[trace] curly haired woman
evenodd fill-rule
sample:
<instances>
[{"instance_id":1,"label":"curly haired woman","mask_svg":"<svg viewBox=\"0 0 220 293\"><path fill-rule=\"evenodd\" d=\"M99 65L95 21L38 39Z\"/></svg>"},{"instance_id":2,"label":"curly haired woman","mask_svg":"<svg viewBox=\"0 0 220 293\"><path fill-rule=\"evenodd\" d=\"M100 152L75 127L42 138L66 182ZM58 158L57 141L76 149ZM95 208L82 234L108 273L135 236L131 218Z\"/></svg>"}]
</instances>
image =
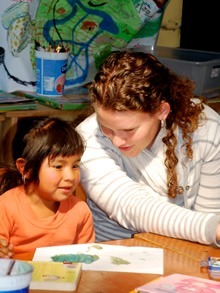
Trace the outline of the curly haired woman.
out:
<instances>
[{"instance_id":1,"label":"curly haired woman","mask_svg":"<svg viewBox=\"0 0 220 293\"><path fill-rule=\"evenodd\" d=\"M82 176L81 182L87 192L88 202L94 217L97 241L129 237L133 234L139 232L150 232L167 236L220 247L220 122L219 115L204 103L203 99L194 95L194 82L188 79L177 75L164 66L154 55L142 52L114 52L107 58L97 74L90 88L90 94L95 112L78 126L78 130L86 141L87 146L82 158L81 172Z\"/></svg>"}]
</instances>

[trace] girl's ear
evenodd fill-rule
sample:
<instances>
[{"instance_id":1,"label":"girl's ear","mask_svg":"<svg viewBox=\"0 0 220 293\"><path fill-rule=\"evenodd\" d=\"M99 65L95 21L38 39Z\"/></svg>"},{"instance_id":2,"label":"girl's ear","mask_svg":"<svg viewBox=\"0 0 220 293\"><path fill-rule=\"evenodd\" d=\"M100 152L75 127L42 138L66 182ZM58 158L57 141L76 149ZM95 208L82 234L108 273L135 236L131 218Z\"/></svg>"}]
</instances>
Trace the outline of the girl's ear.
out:
<instances>
[{"instance_id":1,"label":"girl's ear","mask_svg":"<svg viewBox=\"0 0 220 293\"><path fill-rule=\"evenodd\" d=\"M16 161L16 166L19 172L23 175L25 163L25 159L21 158L18 158Z\"/></svg>"},{"instance_id":2,"label":"girl's ear","mask_svg":"<svg viewBox=\"0 0 220 293\"><path fill-rule=\"evenodd\" d=\"M166 120L167 117L170 112L170 104L166 102L162 102L160 107L159 114L159 119L162 120Z\"/></svg>"}]
</instances>

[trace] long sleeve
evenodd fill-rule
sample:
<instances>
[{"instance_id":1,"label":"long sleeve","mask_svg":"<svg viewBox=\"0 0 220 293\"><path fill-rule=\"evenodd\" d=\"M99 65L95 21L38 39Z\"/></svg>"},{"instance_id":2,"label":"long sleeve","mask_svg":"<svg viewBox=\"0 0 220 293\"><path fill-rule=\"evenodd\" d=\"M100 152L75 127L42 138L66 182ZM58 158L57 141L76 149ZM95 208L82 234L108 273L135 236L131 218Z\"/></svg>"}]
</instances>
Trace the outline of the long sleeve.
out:
<instances>
[{"instance_id":1,"label":"long sleeve","mask_svg":"<svg viewBox=\"0 0 220 293\"><path fill-rule=\"evenodd\" d=\"M212 244L217 245L216 240L216 229L217 225L220 221L220 216L213 213L206 213L197 211L193 211L193 204L185 208L169 201L165 194L165 190L163 186L163 178L161 178L161 184L154 183L157 188L150 186L149 181L144 183L140 179L144 176L135 161L123 157L107 138L103 136L97 123L95 114L77 126L78 130L86 141L87 147L82 159L81 181L87 193L90 202L94 203L96 207L96 218L99 209L101 216L105 215L107 221L110 219L115 221L119 228L123 227L130 230L141 232L151 232L159 234L207 244ZM194 202L198 192L194 187L189 191L194 193ZM188 167L188 174L184 174L187 178L192 175ZM199 170L196 169L194 179L198 177ZM185 197L186 205L188 192L186 187ZM112 229L117 230L117 225L112 225ZM99 229L99 223L95 223L96 229ZM217 174L218 182L220 182L220 174ZM194 147L199 147L199 143ZM153 168L150 172L155 172ZM158 173L158 178L160 177L160 173ZM192 184L193 186L193 179L191 179ZM210 211L214 212L214 208ZM191 162L192 166L195 163ZM194 186L199 186L199 183Z\"/></svg>"},{"instance_id":2,"label":"long sleeve","mask_svg":"<svg viewBox=\"0 0 220 293\"><path fill-rule=\"evenodd\" d=\"M92 214L87 204L74 196L72 196L60 203L59 209L55 215L45 218L41 218L37 217L31 208L22 187L17 187L10 190L0 196L0 237L5 239L14 246L15 253L32 252L38 247L70 244L94 242L95 241L95 237Z\"/></svg>"}]
</instances>

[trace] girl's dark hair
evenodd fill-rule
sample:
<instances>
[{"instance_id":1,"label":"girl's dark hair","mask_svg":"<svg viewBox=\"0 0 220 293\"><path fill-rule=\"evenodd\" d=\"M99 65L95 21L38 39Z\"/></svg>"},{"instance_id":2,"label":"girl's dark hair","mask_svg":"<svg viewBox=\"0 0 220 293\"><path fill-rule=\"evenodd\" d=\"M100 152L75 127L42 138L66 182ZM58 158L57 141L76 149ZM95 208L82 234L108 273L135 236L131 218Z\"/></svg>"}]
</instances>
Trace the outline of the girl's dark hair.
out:
<instances>
[{"instance_id":1,"label":"girl's dark hair","mask_svg":"<svg viewBox=\"0 0 220 293\"><path fill-rule=\"evenodd\" d=\"M85 145L84 142L79 134L71 123L58 118L44 118L38 122L36 126L35 126L24 135L23 142L23 149L20 154L15 160L20 157L25 159L24 174L28 174L28 179L23 183L21 174L15 169L8 169L2 176L0 180L0 195L11 188L24 184L26 189L31 184L38 186L39 182L38 176L41 165L45 158L53 159L58 156L62 156L66 157L77 154L82 155L85 149Z\"/></svg>"}]
</instances>

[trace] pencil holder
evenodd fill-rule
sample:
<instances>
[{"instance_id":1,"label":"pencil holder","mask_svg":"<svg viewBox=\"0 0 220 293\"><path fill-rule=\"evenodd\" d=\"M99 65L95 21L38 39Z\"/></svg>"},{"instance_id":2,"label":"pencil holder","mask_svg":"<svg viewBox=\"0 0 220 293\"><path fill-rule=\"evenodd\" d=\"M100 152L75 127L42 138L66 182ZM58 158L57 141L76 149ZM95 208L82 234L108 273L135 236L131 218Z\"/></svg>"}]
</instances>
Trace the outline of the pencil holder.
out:
<instances>
[{"instance_id":1,"label":"pencil holder","mask_svg":"<svg viewBox=\"0 0 220 293\"><path fill-rule=\"evenodd\" d=\"M3 293L28 293L29 291L29 286L31 281L33 269L33 268L34 267L26 262L16 260L8 259L1 259L0 262L0 292Z\"/></svg>"},{"instance_id":2,"label":"pencil holder","mask_svg":"<svg viewBox=\"0 0 220 293\"><path fill-rule=\"evenodd\" d=\"M36 58L36 93L40 95L47 96L63 96L67 68L69 52L56 53L58 52L49 52L39 51L35 50Z\"/></svg>"}]
</instances>

